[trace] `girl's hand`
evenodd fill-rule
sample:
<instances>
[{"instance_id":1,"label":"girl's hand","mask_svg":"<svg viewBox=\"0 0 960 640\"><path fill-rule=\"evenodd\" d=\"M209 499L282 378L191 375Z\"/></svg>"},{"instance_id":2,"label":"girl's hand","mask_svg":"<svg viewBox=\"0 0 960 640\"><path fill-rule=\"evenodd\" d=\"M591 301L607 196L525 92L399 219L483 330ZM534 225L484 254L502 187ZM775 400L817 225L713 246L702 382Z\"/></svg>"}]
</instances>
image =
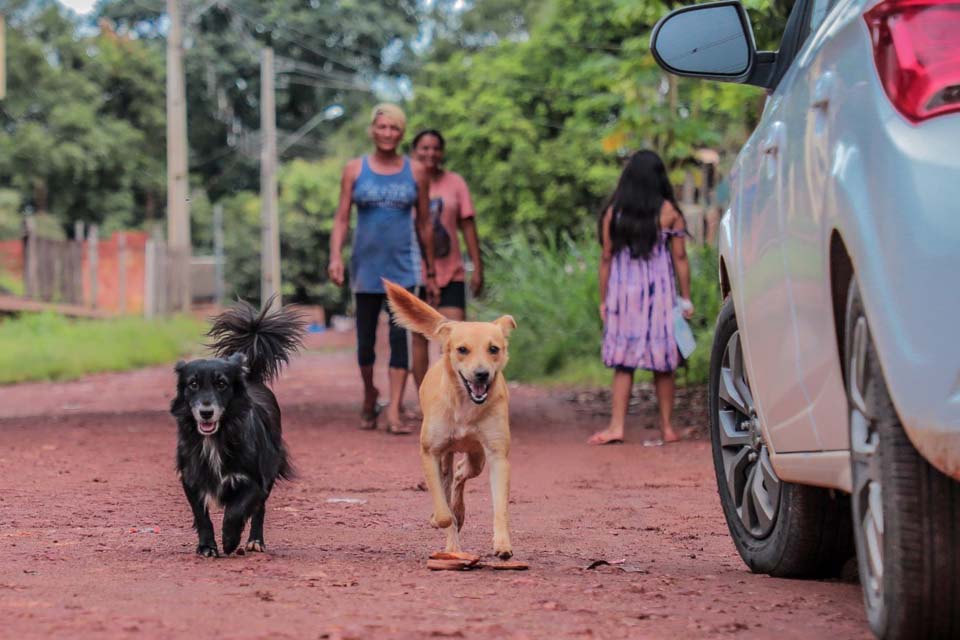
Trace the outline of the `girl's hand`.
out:
<instances>
[{"instance_id":1,"label":"girl's hand","mask_svg":"<svg viewBox=\"0 0 960 640\"><path fill-rule=\"evenodd\" d=\"M694 306L690 300L682 297L678 297L678 301L677 303L681 310L683 316L686 320L690 320L694 314Z\"/></svg>"}]
</instances>

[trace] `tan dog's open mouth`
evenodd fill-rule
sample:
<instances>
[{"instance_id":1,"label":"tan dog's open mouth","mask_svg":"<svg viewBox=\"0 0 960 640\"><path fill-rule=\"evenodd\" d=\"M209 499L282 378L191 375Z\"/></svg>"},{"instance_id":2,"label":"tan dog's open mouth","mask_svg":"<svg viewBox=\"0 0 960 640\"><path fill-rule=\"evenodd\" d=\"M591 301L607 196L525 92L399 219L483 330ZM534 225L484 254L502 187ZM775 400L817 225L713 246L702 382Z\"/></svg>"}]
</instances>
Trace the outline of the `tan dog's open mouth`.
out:
<instances>
[{"instance_id":1,"label":"tan dog's open mouth","mask_svg":"<svg viewBox=\"0 0 960 640\"><path fill-rule=\"evenodd\" d=\"M462 373L457 371L465 387L472 402L476 404L481 404L485 402L488 396L492 380L488 380L484 382L469 381Z\"/></svg>"}]
</instances>

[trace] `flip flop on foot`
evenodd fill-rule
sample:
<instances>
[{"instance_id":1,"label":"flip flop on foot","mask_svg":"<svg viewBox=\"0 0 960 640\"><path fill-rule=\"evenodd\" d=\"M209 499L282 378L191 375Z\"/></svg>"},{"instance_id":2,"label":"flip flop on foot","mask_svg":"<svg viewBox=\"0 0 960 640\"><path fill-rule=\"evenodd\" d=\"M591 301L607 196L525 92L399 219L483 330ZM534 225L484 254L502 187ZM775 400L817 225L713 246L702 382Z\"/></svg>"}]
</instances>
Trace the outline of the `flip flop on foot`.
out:
<instances>
[{"instance_id":1,"label":"flip flop on foot","mask_svg":"<svg viewBox=\"0 0 960 640\"><path fill-rule=\"evenodd\" d=\"M615 436L603 431L594 434L588 439L587 443L591 445L600 445L623 444L624 441L622 436Z\"/></svg>"},{"instance_id":2,"label":"flip flop on foot","mask_svg":"<svg viewBox=\"0 0 960 640\"><path fill-rule=\"evenodd\" d=\"M408 435L413 433L412 429L402 424L388 424L386 428L387 433L394 435Z\"/></svg>"},{"instance_id":3,"label":"flip flop on foot","mask_svg":"<svg viewBox=\"0 0 960 640\"><path fill-rule=\"evenodd\" d=\"M664 440L658 438L643 441L642 446L647 447L659 447L665 445Z\"/></svg>"},{"instance_id":4,"label":"flip flop on foot","mask_svg":"<svg viewBox=\"0 0 960 640\"><path fill-rule=\"evenodd\" d=\"M373 404L373 408L370 412L365 411L361 413L361 421L359 427L362 430L375 430L377 427L377 419L382 410L381 405L375 400ZM375 392L375 399L380 393L375 391Z\"/></svg>"}]
</instances>

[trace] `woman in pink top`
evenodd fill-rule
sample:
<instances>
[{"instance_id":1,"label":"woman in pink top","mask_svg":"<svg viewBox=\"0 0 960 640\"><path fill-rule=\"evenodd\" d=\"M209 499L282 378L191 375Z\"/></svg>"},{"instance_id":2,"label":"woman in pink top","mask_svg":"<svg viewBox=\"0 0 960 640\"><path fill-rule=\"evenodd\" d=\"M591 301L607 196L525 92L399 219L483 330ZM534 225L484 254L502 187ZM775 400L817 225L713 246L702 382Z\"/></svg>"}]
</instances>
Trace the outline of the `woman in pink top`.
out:
<instances>
[{"instance_id":1,"label":"woman in pink top","mask_svg":"<svg viewBox=\"0 0 960 640\"><path fill-rule=\"evenodd\" d=\"M474 296L479 295L483 287L483 268L475 222L475 212L467 184L460 175L442 167L445 145L444 137L437 130L426 130L417 134L413 141L413 157L426 168L430 181L430 208L434 226L434 259L436 284L440 289L440 299L436 309L446 317L455 320L464 320L466 306L465 271L457 230L462 233L474 268L471 277L471 291ZM427 341L418 334L413 334L413 374L418 388L426 372L429 363Z\"/></svg>"}]
</instances>

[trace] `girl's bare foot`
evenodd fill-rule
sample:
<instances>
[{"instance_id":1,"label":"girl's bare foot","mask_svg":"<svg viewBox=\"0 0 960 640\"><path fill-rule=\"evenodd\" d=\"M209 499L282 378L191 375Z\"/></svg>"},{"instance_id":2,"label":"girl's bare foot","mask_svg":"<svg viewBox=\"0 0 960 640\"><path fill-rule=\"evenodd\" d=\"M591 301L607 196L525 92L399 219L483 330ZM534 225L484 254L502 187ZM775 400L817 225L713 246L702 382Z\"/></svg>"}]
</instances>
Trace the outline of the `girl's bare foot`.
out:
<instances>
[{"instance_id":1,"label":"girl's bare foot","mask_svg":"<svg viewBox=\"0 0 960 640\"><path fill-rule=\"evenodd\" d=\"M674 430L671 425L662 430L662 438L665 443L677 442L689 438L692 434L694 430L693 428L682 429L679 433Z\"/></svg>"},{"instance_id":2,"label":"girl's bare foot","mask_svg":"<svg viewBox=\"0 0 960 640\"><path fill-rule=\"evenodd\" d=\"M671 425L665 425L662 429L662 440L666 443L675 442L681 439L679 435L674 431Z\"/></svg>"},{"instance_id":3,"label":"girl's bare foot","mask_svg":"<svg viewBox=\"0 0 960 640\"><path fill-rule=\"evenodd\" d=\"M593 445L619 444L623 442L623 431L616 431L608 428L604 430L596 432L588 439L587 443Z\"/></svg>"}]
</instances>

